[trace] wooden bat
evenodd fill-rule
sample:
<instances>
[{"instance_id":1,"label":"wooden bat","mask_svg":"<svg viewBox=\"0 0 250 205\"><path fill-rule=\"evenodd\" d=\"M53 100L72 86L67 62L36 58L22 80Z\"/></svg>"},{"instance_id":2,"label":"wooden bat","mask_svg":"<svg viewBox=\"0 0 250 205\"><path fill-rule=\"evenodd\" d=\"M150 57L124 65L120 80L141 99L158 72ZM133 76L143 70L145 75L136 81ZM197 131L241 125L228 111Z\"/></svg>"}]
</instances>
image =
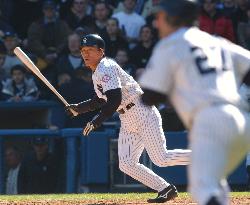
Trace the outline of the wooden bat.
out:
<instances>
[{"instance_id":1,"label":"wooden bat","mask_svg":"<svg viewBox=\"0 0 250 205\"><path fill-rule=\"evenodd\" d=\"M48 88L62 101L65 106L69 106L68 102L60 95L54 87L55 86L51 85L49 81L47 80L36 66L26 54L22 51L20 47L16 47L14 50L15 55L26 65L28 69L32 71L39 79L45 83ZM76 115L77 117L78 113L71 109L70 110L75 117Z\"/></svg>"}]
</instances>

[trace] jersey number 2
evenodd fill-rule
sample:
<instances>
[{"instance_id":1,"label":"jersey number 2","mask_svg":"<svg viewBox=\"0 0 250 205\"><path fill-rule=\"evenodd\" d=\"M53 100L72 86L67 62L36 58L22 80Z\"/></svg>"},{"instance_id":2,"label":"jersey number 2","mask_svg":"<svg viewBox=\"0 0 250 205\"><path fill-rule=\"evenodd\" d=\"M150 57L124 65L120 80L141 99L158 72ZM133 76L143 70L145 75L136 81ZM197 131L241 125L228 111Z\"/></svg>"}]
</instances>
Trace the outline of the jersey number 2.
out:
<instances>
[{"instance_id":1,"label":"jersey number 2","mask_svg":"<svg viewBox=\"0 0 250 205\"><path fill-rule=\"evenodd\" d=\"M204 75L205 74L214 73L218 70L220 70L224 71L228 70L226 65L225 54L223 50L221 48L219 53L218 51L218 48L211 47L209 50L209 51L214 62L213 64L217 66L213 66L209 65L209 61L208 57L205 53L202 48L194 46L195 47L191 47L191 51L194 56L195 62L200 74ZM219 65L221 66L218 66Z\"/></svg>"}]
</instances>

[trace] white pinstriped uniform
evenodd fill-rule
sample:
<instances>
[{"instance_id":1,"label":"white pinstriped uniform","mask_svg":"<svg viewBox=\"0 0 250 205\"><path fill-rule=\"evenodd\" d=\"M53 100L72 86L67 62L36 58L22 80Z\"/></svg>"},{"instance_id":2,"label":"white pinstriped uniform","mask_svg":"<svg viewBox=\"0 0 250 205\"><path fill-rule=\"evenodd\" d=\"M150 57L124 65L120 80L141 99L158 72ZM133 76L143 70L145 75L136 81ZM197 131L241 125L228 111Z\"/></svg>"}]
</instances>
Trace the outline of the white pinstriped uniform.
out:
<instances>
[{"instance_id":1,"label":"white pinstriped uniform","mask_svg":"<svg viewBox=\"0 0 250 205\"><path fill-rule=\"evenodd\" d=\"M190 131L189 136L191 152L191 164L189 168L189 183L190 190L196 200L202 205L206 203L212 195L218 196L223 204L228 204L228 195L227 185L224 180L234 169L250 148L250 120L246 112L248 105L240 97L238 91L239 83L250 67L250 53L242 48L226 41L226 40L213 37L206 33L201 31L196 28L182 28L160 41L154 50L145 73L144 73L139 81L143 88L150 89L167 95L174 106L185 125Z\"/></svg>"},{"instance_id":2,"label":"white pinstriped uniform","mask_svg":"<svg viewBox=\"0 0 250 205\"><path fill-rule=\"evenodd\" d=\"M106 99L105 92L112 89L121 88L122 94L122 102L118 109L124 108L131 102L136 105L128 110L125 109L125 113L120 115L121 125L118 143L119 167L122 171L154 190L161 191L169 185L166 181L157 175L152 171L143 165L139 163L139 159L144 149L145 148L151 159L156 165L161 166L188 165L191 151L189 150L167 150L165 137L162 128L162 122L160 114L156 108L143 105L140 101L140 98L142 91L138 83L121 68L117 63L110 59L103 58L92 75L93 84L94 84L95 91L99 98L103 98Z\"/></svg>"}]
</instances>

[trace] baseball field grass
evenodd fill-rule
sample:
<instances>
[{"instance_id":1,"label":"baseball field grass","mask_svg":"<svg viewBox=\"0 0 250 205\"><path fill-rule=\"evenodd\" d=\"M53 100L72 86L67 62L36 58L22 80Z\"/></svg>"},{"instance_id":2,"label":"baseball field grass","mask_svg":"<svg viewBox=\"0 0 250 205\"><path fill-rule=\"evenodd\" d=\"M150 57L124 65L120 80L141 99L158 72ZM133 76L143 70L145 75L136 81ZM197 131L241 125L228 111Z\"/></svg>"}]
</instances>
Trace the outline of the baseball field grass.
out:
<instances>
[{"instance_id":1,"label":"baseball field grass","mask_svg":"<svg viewBox=\"0 0 250 205\"><path fill-rule=\"evenodd\" d=\"M125 194L123 193L119 194L107 193L89 194L60 194L38 195L0 195L0 205L107 205L124 205L128 204L132 205L133 204L142 205L149 204L145 201L149 198L155 197L157 195L154 193L129 193ZM231 205L250 205L250 192L231 192ZM192 201L192 200L189 194L185 192L181 192L183 193L179 193L179 196L173 200L165 203L169 205L195 205L196 203Z\"/></svg>"}]
</instances>

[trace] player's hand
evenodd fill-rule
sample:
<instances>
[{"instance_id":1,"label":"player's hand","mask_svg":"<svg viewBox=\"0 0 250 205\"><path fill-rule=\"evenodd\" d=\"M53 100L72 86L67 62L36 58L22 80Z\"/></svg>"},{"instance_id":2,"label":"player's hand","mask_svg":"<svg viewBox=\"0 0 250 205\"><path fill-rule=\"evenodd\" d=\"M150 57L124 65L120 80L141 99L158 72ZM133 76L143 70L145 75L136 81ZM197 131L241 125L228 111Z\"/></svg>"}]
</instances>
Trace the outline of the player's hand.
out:
<instances>
[{"instance_id":1,"label":"player's hand","mask_svg":"<svg viewBox=\"0 0 250 205\"><path fill-rule=\"evenodd\" d=\"M88 136L90 132L94 130L95 128L94 124L92 122L88 122L86 126L83 131L83 135L86 136Z\"/></svg>"},{"instance_id":2,"label":"player's hand","mask_svg":"<svg viewBox=\"0 0 250 205\"><path fill-rule=\"evenodd\" d=\"M69 117L70 116L72 119L74 116L74 115L71 110L75 111L78 115L79 113L79 108L78 104L71 104L65 107L65 111Z\"/></svg>"}]
</instances>

